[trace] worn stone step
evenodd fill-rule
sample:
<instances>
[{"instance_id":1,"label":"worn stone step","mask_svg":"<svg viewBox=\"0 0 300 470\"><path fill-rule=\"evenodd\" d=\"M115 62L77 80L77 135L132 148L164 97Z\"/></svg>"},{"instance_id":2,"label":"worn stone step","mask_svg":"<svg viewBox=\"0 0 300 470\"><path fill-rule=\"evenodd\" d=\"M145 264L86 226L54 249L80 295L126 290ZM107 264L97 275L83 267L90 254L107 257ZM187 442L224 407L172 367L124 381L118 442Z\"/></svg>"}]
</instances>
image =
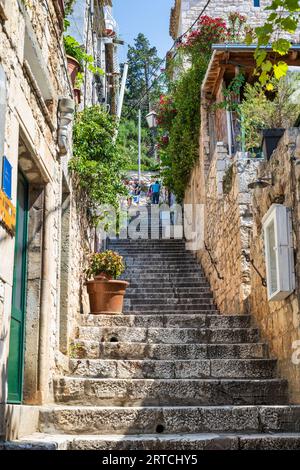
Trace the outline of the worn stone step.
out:
<instances>
[{"instance_id":1,"label":"worn stone step","mask_svg":"<svg viewBox=\"0 0 300 470\"><path fill-rule=\"evenodd\" d=\"M170 306L166 309L159 306L156 308L152 308L149 310L145 309L141 310L136 308L128 309L124 308L123 314L126 315L156 315L179 314L185 317L187 315L200 315L202 314L207 315L211 314L212 315L216 315L220 313L214 306L210 306L204 305L200 308L194 305L193 306L189 306L185 309L178 309L173 307L175 306Z\"/></svg>"},{"instance_id":2,"label":"worn stone step","mask_svg":"<svg viewBox=\"0 0 300 470\"><path fill-rule=\"evenodd\" d=\"M168 266L164 267L159 265L150 267L144 263L138 266L128 266L125 272L126 275L130 275L134 273L149 274L147 275L154 274L160 275L169 274L175 274L180 275L183 277L187 275L197 275L200 277L204 277L204 274L196 267L190 267L190 265L182 266Z\"/></svg>"},{"instance_id":3,"label":"worn stone step","mask_svg":"<svg viewBox=\"0 0 300 470\"><path fill-rule=\"evenodd\" d=\"M185 343L248 343L254 342L259 340L259 333L257 328L158 328L153 328L111 327L113 328L95 327L79 327L77 333L78 339L95 340L102 342L109 342L113 339L114 342L139 342L176 344Z\"/></svg>"},{"instance_id":4,"label":"worn stone step","mask_svg":"<svg viewBox=\"0 0 300 470\"><path fill-rule=\"evenodd\" d=\"M157 296L153 295L144 296L146 295L140 296L126 295L124 301L124 305L134 305L147 308L148 305L153 305L153 301L154 303L157 298L155 305L175 305L182 304L186 305L203 304L214 304L212 295L208 295L194 294L194 296L186 295L188 296L172 296L166 295L168 296L159 295Z\"/></svg>"},{"instance_id":5,"label":"worn stone step","mask_svg":"<svg viewBox=\"0 0 300 470\"><path fill-rule=\"evenodd\" d=\"M175 327L179 328L183 327L188 328L200 327L215 328L247 328L251 326L251 315L195 315L185 314L184 316L179 314L155 315L104 315L86 315L82 316L81 323L82 326L115 327L121 326L132 327Z\"/></svg>"},{"instance_id":6,"label":"worn stone step","mask_svg":"<svg viewBox=\"0 0 300 470\"><path fill-rule=\"evenodd\" d=\"M140 343L104 342L75 339L70 349L70 356L74 358L88 358L95 359L99 358L108 359L171 359L210 359L217 358L256 359L268 358L268 346L264 343L221 344L162 344Z\"/></svg>"},{"instance_id":7,"label":"worn stone step","mask_svg":"<svg viewBox=\"0 0 300 470\"><path fill-rule=\"evenodd\" d=\"M211 289L207 280L191 280L191 282L180 279L176 281L172 280L166 281L162 280L159 282L154 279L146 280L142 278L142 279L137 280L137 278L132 278L128 289L151 289L152 291L158 289L190 289L188 288L195 289Z\"/></svg>"},{"instance_id":8,"label":"worn stone step","mask_svg":"<svg viewBox=\"0 0 300 470\"><path fill-rule=\"evenodd\" d=\"M300 406L218 406L213 407L207 406L183 407L111 407L67 406L54 405L41 407L39 419L39 432L74 434L90 434L94 435L113 434L117 435L124 434L130 435L135 434L157 434L158 427L162 428L164 434L181 433L241 432L264 433L300 432Z\"/></svg>"},{"instance_id":9,"label":"worn stone step","mask_svg":"<svg viewBox=\"0 0 300 470\"><path fill-rule=\"evenodd\" d=\"M7 450L96 450L112 451L115 450L144 450L157 451L172 450L176 451L183 450L237 450L241 451L248 450L300 450L300 433L252 434L213 433L195 434L171 434L117 435L113 434L100 436L90 435L78 435L56 434L52 435L41 433L36 433L31 435L24 437L17 441L7 442L0 443L0 449Z\"/></svg>"},{"instance_id":10,"label":"worn stone step","mask_svg":"<svg viewBox=\"0 0 300 470\"><path fill-rule=\"evenodd\" d=\"M64 376L54 380L54 389L56 402L74 404L117 406L166 405L176 406L181 405L262 405L278 405L287 404L287 382L279 379L159 379L105 379L73 377Z\"/></svg>"},{"instance_id":11,"label":"worn stone step","mask_svg":"<svg viewBox=\"0 0 300 470\"><path fill-rule=\"evenodd\" d=\"M145 304L134 302L127 306L127 302L124 302L124 312L130 312L139 311L144 312L144 311L165 313L170 312L177 313L181 312L192 313L195 311L208 310L212 310L216 311L216 307L214 303L208 301L211 299L206 299L206 302L190 302L188 303L183 301L176 303L172 302L168 302L162 303L160 302Z\"/></svg>"},{"instance_id":12,"label":"worn stone step","mask_svg":"<svg viewBox=\"0 0 300 470\"><path fill-rule=\"evenodd\" d=\"M206 278L198 273L188 273L184 275L177 273L148 273L146 272L142 274L134 272L130 273L125 272L119 279L125 279L132 283L136 283L138 278L143 285L146 281L151 282L161 283L166 282L169 286L173 284L182 283L189 284L196 282L205 283L208 287L208 283Z\"/></svg>"},{"instance_id":13,"label":"worn stone step","mask_svg":"<svg viewBox=\"0 0 300 470\"><path fill-rule=\"evenodd\" d=\"M69 359L69 371L71 376L102 378L139 379L187 379L210 378L253 378L257 379L274 378L276 370L276 361L271 359L242 360L236 359L217 359L209 360L205 359L195 360L169 360L165 359L161 360L115 360L93 359Z\"/></svg>"},{"instance_id":14,"label":"worn stone step","mask_svg":"<svg viewBox=\"0 0 300 470\"><path fill-rule=\"evenodd\" d=\"M198 293L180 294L176 294L170 295L170 293L144 293L146 294L127 293L126 291L125 304L138 304L142 302L145 308L148 303L152 303L156 300L161 303L168 304L187 303L191 304L196 303L201 303L208 299L212 301L213 297L212 293Z\"/></svg>"},{"instance_id":15,"label":"worn stone step","mask_svg":"<svg viewBox=\"0 0 300 470\"><path fill-rule=\"evenodd\" d=\"M130 294L138 295L157 294L167 294L170 296L178 294L178 295L187 294L185 295L194 294L213 294L210 288L205 286L197 287L184 287L186 286L178 287L166 287L162 288L156 287L158 288L151 287L128 287L126 291L126 295L132 295Z\"/></svg>"},{"instance_id":16,"label":"worn stone step","mask_svg":"<svg viewBox=\"0 0 300 470\"><path fill-rule=\"evenodd\" d=\"M172 263L173 262L178 263L180 259L176 254L169 254L162 252L158 254L152 254L154 253L148 254L140 254L137 256L132 256L127 253L126 260L127 263L132 262L141 262L146 261L147 263L154 264L161 262L168 262ZM193 255L185 251L183 258L182 256L182 261L188 263L195 263L201 270L201 266Z\"/></svg>"}]
</instances>

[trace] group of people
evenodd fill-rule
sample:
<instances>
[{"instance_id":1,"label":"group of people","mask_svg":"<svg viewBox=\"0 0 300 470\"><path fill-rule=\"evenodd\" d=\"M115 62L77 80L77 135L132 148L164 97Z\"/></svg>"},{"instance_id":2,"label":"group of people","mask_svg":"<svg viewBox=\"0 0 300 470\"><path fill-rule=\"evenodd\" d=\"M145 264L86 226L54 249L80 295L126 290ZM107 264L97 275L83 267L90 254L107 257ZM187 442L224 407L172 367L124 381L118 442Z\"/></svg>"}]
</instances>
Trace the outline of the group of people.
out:
<instances>
[{"instance_id":1,"label":"group of people","mask_svg":"<svg viewBox=\"0 0 300 470\"><path fill-rule=\"evenodd\" d=\"M128 186L130 195L127 200L129 206L133 204L139 204L142 193L144 193L146 198L151 201L152 204L159 204L161 189L161 185L158 180L154 181L147 187L142 187L141 183L137 180L133 180L135 181L128 182Z\"/></svg>"}]
</instances>

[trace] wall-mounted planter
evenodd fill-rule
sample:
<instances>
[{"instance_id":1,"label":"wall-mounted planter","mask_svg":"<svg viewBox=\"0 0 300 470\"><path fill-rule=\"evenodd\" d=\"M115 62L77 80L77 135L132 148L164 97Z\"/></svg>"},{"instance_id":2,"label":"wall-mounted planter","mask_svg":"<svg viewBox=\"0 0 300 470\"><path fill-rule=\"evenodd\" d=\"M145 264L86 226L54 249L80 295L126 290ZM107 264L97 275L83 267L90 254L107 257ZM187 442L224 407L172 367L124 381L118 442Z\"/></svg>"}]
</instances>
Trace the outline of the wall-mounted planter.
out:
<instances>
[{"instance_id":1,"label":"wall-mounted planter","mask_svg":"<svg viewBox=\"0 0 300 470\"><path fill-rule=\"evenodd\" d=\"M73 88L75 87L75 81L78 73L80 69L80 65L78 61L74 58L68 55L67 54L67 58L68 72L70 76Z\"/></svg>"},{"instance_id":2,"label":"wall-mounted planter","mask_svg":"<svg viewBox=\"0 0 300 470\"><path fill-rule=\"evenodd\" d=\"M265 158L268 160L270 159L273 152L276 149L279 142L285 131L285 129L279 128L275 129L266 129L262 131L262 147Z\"/></svg>"}]
</instances>

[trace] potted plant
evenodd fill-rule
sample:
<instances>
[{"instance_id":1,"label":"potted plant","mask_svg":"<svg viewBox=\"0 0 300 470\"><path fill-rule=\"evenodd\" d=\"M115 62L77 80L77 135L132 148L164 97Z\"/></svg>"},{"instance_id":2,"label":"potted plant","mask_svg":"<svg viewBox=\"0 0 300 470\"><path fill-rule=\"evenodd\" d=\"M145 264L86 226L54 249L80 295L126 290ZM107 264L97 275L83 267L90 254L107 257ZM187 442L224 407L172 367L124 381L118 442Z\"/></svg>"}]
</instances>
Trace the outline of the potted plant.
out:
<instances>
[{"instance_id":1,"label":"potted plant","mask_svg":"<svg viewBox=\"0 0 300 470\"><path fill-rule=\"evenodd\" d=\"M125 271L125 265L122 256L115 252L107 249L106 251L98 253L92 253L89 260L89 268L85 271L88 279L86 283L89 296L91 314L117 314L122 313L123 307L124 296L129 283L126 281L116 280Z\"/></svg>"},{"instance_id":2,"label":"potted plant","mask_svg":"<svg viewBox=\"0 0 300 470\"><path fill-rule=\"evenodd\" d=\"M94 65L94 58L90 55L85 52L82 47L75 38L70 35L64 35L64 42L65 50L67 57L68 69L72 84L73 88L75 87L75 83L78 73L83 70L86 65L88 70L94 74L98 74L103 75L104 73L102 69Z\"/></svg>"},{"instance_id":3,"label":"potted plant","mask_svg":"<svg viewBox=\"0 0 300 470\"><path fill-rule=\"evenodd\" d=\"M269 160L279 141L283 135L286 129L293 126L297 117L300 112L299 98L294 94L298 86L298 80L292 77L281 79L278 83L274 83L274 90L267 94L259 83L255 83L254 85L246 84L244 91L244 98L242 102L239 106L239 111L242 118L242 124L244 129L246 150L250 152L254 149L256 154L258 153L258 147L262 148L264 157Z\"/></svg>"}]
</instances>

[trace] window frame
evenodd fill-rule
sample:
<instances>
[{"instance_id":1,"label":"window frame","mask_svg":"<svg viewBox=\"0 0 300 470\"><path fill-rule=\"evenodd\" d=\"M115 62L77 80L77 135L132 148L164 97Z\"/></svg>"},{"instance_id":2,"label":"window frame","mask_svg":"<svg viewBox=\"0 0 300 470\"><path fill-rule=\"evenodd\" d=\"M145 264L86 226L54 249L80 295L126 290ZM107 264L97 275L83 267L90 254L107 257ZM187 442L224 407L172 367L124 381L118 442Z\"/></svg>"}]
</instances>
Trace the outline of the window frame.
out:
<instances>
[{"instance_id":1,"label":"window frame","mask_svg":"<svg viewBox=\"0 0 300 470\"><path fill-rule=\"evenodd\" d=\"M263 226L265 249L265 258L267 278L268 301L274 301L283 300L289 296L295 289L295 277L294 254L292 228L291 211L288 207L280 204L273 204L263 218ZM274 266L271 265L270 250L270 239L268 233L269 228L274 223L274 230L275 246L274 246L276 270L276 290L272 290L272 276Z\"/></svg>"}]
</instances>

